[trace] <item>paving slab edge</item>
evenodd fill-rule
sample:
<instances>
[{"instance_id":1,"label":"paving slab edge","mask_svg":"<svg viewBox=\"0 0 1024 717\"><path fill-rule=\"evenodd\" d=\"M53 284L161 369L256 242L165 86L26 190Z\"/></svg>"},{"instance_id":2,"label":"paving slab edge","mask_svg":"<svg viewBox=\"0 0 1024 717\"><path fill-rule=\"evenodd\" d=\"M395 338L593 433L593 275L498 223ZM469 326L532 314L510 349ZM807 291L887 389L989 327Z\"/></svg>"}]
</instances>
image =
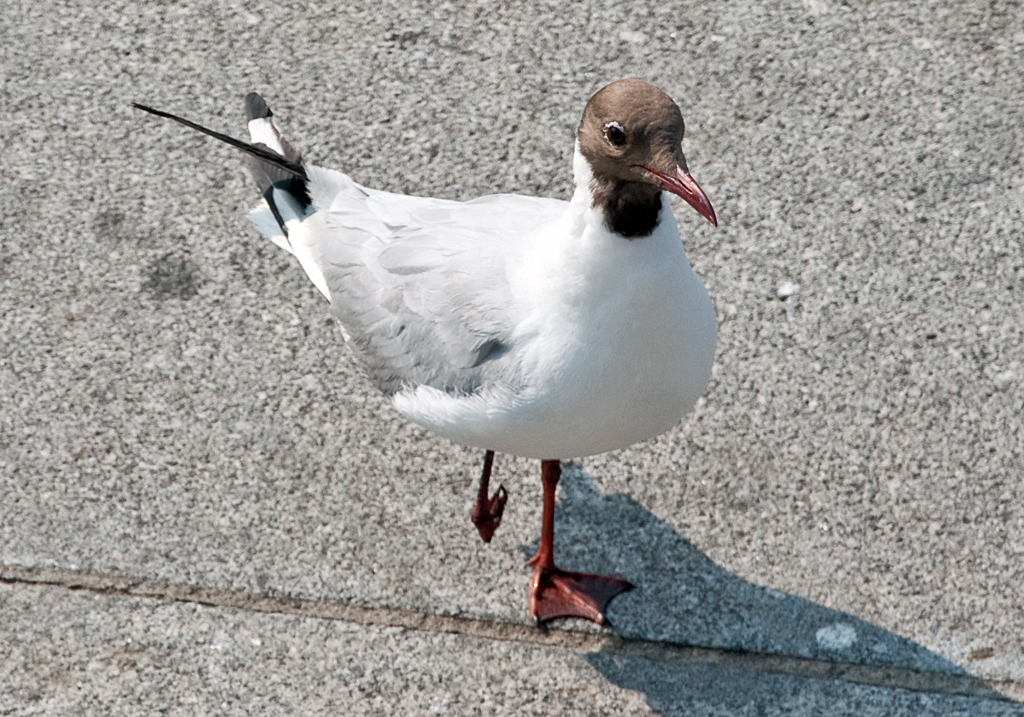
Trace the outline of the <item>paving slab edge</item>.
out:
<instances>
[{"instance_id":1,"label":"paving slab edge","mask_svg":"<svg viewBox=\"0 0 1024 717\"><path fill-rule=\"evenodd\" d=\"M476 638L563 648L579 652L592 652L642 658L650 661L713 665L718 667L919 692L1007 701L1007 693L1019 693L1021 686L1012 682L987 681L972 676L818 660L781 655L627 638L609 633L599 634L552 628L541 629L501 621L426 613L400 608L375 607L274 595L47 566L28 566L0 562L0 583L46 585L107 595L192 603L206 606L347 622L365 626L396 627L431 633L454 633Z\"/></svg>"}]
</instances>

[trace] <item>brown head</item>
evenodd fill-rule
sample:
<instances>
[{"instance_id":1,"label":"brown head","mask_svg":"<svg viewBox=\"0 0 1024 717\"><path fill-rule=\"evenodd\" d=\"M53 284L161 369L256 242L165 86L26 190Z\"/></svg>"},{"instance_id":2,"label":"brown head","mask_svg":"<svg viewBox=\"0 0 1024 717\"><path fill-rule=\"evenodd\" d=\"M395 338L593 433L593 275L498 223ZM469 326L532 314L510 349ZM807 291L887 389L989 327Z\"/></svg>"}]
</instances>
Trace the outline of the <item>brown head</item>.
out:
<instances>
[{"instance_id":1,"label":"brown head","mask_svg":"<svg viewBox=\"0 0 1024 717\"><path fill-rule=\"evenodd\" d=\"M684 132L684 122L678 106L665 92L642 79L625 79L608 85L596 93L587 104L577 133L581 154L588 160L594 175L594 206L602 206L609 227L626 237L637 238L649 235L657 225L662 189L680 196L717 227L717 219L708 198L689 174L681 146Z\"/></svg>"}]
</instances>

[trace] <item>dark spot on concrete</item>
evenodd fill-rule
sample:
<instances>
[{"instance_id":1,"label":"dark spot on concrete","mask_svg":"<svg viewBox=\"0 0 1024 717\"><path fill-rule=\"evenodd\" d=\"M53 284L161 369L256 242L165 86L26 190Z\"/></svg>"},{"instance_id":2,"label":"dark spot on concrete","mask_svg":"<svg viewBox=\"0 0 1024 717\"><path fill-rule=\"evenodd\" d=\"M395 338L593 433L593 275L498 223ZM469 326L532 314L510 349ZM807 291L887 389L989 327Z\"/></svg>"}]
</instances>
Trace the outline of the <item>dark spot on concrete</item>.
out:
<instances>
[{"instance_id":1,"label":"dark spot on concrete","mask_svg":"<svg viewBox=\"0 0 1024 717\"><path fill-rule=\"evenodd\" d=\"M100 211L93 220L93 229L98 239L117 241L121 239L126 228L125 223L125 216L122 212L111 209Z\"/></svg>"},{"instance_id":2,"label":"dark spot on concrete","mask_svg":"<svg viewBox=\"0 0 1024 717\"><path fill-rule=\"evenodd\" d=\"M426 31L407 29L402 31L393 31L385 34L384 39L386 45L404 50L417 42L418 40L426 35Z\"/></svg>"},{"instance_id":3,"label":"dark spot on concrete","mask_svg":"<svg viewBox=\"0 0 1024 717\"><path fill-rule=\"evenodd\" d=\"M201 279L198 268L190 260L183 256L168 253L153 263L150 268L149 277L143 288L151 292L159 300L172 299L188 300L197 294Z\"/></svg>"},{"instance_id":4,"label":"dark spot on concrete","mask_svg":"<svg viewBox=\"0 0 1024 717\"><path fill-rule=\"evenodd\" d=\"M985 647L972 651L969 655L969 659L973 661L978 661L990 658L996 655L996 649L992 647Z\"/></svg>"},{"instance_id":5,"label":"dark spot on concrete","mask_svg":"<svg viewBox=\"0 0 1024 717\"><path fill-rule=\"evenodd\" d=\"M265 243L258 242L254 244L251 243L243 249L232 251L229 257L229 261L233 270L242 276L244 281L249 284L262 283L269 275L282 267L291 268L290 264L286 261L275 261L273 254L267 251L265 245L269 245L269 241Z\"/></svg>"}]
</instances>

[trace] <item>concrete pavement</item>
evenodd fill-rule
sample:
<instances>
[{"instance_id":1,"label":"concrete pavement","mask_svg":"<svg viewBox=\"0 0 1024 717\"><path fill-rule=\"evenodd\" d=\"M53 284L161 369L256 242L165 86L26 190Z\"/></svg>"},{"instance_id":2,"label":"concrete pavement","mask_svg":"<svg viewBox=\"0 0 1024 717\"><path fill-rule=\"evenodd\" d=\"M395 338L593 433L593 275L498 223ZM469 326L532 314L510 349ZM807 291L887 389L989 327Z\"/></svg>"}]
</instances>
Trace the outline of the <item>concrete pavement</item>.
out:
<instances>
[{"instance_id":1,"label":"concrete pavement","mask_svg":"<svg viewBox=\"0 0 1024 717\"><path fill-rule=\"evenodd\" d=\"M132 714L235 715L319 714L616 715L923 715L977 717L1019 714L1019 707L990 697L965 680L913 684L913 674L836 673L829 679L814 679L799 668L702 651L676 653L611 644L595 650L587 639L570 646L559 645L558 635L534 645L508 632L483 638L462 632L368 624L172 601L113 596L49 586L0 584L0 607L7 618L0 634L7 649L0 667L0 708L5 714L86 715ZM871 677L908 678L914 690L862 683Z\"/></svg>"},{"instance_id":2,"label":"concrete pavement","mask_svg":"<svg viewBox=\"0 0 1024 717\"><path fill-rule=\"evenodd\" d=\"M1022 506L1024 290L1022 85L1015 60L1024 50L1024 10L1016 3L876 3L806 0L794 3L557 4L536 3L288 5L14 2L0 28L2 153L0 163L0 540L5 644L39 644L41 652L4 663L3 708L11 714L132 711L131 698L173 713L183 704L153 687L168 679L208 710L322 712L345 685L353 713L429 712L447 702L451 714L473 714L473 675L521 684L525 693L490 706L508 713L818 714L1022 714L1024 673L1024 510ZM559 559L571 568L620 572L640 587L612 604L617 634L645 645L685 645L755 659L729 668L606 654L596 642L582 648L422 630L394 633L392 623L254 613L234 603L200 607L174 603L174 590L144 595L71 592L76 580L125 580L526 628L524 563L539 535L540 493L537 465L500 455L495 474L512 494L504 523L491 545L481 545L467 518L481 456L431 436L397 416L357 372L317 293L295 264L246 225L255 190L235 152L129 109L138 100L241 136L244 93L261 91L304 156L383 189L461 199L502 191L569 196L572 131L588 96L609 80L646 76L678 99L688 123L684 151L722 220L716 231L683 207L678 212L689 256L716 303L721 327L713 384L693 415L666 436L567 469L558 519ZM238 681L231 671L262 670L257 654L238 656L230 668L189 677L198 636L181 652L152 637L161 658L133 672L144 684L126 689L105 666L74 695L30 675L82 669L155 620L191 635L244 635L246 624L324 662L281 661L282 681ZM406 660L399 677L370 682L340 675L339 660L386 666L395 654ZM92 612L110 616L63 651L48 647ZM870 684L803 669L800 661L870 670ZM439 687L407 703L408 683L441 672ZM595 631L567 624L553 631L572 640ZM775 657L791 661L780 674L758 666ZM32 570L56 570L39 586Z\"/></svg>"}]
</instances>

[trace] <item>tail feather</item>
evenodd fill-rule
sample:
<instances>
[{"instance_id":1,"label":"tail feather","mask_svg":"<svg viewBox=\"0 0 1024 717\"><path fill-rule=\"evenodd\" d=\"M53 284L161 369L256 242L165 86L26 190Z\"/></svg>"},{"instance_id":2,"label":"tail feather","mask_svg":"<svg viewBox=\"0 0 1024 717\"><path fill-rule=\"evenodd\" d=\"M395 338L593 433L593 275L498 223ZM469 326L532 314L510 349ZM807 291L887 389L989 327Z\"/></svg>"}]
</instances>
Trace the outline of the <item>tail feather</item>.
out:
<instances>
[{"instance_id":1,"label":"tail feather","mask_svg":"<svg viewBox=\"0 0 1024 717\"><path fill-rule=\"evenodd\" d=\"M248 213L248 218L255 226L260 233L285 251L294 255L294 250L280 223L267 202L262 200Z\"/></svg>"}]
</instances>

